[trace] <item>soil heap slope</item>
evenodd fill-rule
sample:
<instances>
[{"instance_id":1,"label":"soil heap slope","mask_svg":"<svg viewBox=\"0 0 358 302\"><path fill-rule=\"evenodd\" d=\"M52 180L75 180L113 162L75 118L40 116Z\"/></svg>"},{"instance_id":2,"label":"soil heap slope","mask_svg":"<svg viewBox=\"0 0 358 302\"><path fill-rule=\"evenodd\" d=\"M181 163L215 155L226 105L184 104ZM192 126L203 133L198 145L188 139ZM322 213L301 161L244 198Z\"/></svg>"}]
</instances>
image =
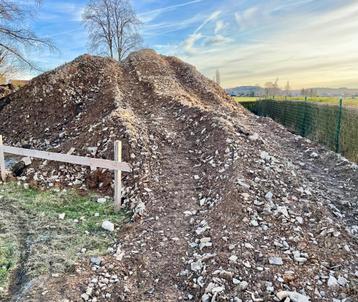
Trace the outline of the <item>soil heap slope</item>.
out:
<instances>
[{"instance_id":1,"label":"soil heap slope","mask_svg":"<svg viewBox=\"0 0 358 302\"><path fill-rule=\"evenodd\" d=\"M126 230L122 230L110 253L99 268L84 262L75 276L66 276L27 288L23 301L39 301L42 292L55 301L63 299L97 301L286 301L333 301L352 301L357 298L357 167L329 151L287 131L269 119L257 118L232 101L218 85L202 76L195 68L173 57L162 56L150 50L143 50L132 54L121 64L109 59L85 56L35 79L23 89L7 97L7 104L0 112L0 132L9 144L63 152L75 148L74 153L112 159L113 140L122 139L124 147L124 160L133 165L133 173L125 176L124 203L132 208L137 219ZM41 185L76 185L85 187L85 178L90 186L111 189L111 179L109 171L95 176L85 169L62 166L55 168L43 164L40 170L29 169L26 176Z\"/></svg>"}]
</instances>

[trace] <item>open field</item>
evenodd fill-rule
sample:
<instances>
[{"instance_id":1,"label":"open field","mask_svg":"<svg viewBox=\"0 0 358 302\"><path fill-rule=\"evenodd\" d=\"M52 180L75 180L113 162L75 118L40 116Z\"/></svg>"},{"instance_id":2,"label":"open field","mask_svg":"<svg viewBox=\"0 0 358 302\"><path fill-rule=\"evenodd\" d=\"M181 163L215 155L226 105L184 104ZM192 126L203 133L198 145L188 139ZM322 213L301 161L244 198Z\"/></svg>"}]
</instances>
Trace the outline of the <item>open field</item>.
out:
<instances>
[{"instance_id":1,"label":"open field","mask_svg":"<svg viewBox=\"0 0 358 302\"><path fill-rule=\"evenodd\" d=\"M241 103L244 107L259 116L269 117L281 124L291 131L300 135L308 138L327 146L334 151L340 153L353 162L358 162L358 136L356 130L358 126L358 112L350 107L344 106L340 112L339 106L333 106L328 103L324 103L297 101L259 100L250 102L246 101Z\"/></svg>"},{"instance_id":2,"label":"open field","mask_svg":"<svg viewBox=\"0 0 358 302\"><path fill-rule=\"evenodd\" d=\"M336 97L310 97L306 100L314 103L318 103L334 105L338 104L340 98ZM358 107L358 98L344 98L343 101L343 105L346 106L353 106ZM257 100L261 98L255 97L234 97L234 99L238 102L252 102ZM300 101L304 101L305 97L300 96L298 97L275 97L275 100L279 100Z\"/></svg>"}]
</instances>

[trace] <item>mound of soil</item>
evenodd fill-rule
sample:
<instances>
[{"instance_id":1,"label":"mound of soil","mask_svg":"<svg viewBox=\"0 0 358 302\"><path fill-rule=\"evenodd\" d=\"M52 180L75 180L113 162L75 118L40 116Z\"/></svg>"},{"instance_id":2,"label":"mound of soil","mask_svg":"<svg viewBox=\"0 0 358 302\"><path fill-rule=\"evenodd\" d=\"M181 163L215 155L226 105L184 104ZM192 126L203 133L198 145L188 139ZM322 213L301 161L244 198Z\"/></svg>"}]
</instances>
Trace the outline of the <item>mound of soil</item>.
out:
<instances>
[{"instance_id":1,"label":"mound of soil","mask_svg":"<svg viewBox=\"0 0 358 302\"><path fill-rule=\"evenodd\" d=\"M333 301L352 301L357 298L357 217L358 187L357 166L323 148L290 133L270 120L255 117L233 101L220 87L200 74L195 68L173 57L162 56L148 49L131 54L122 65L112 60L85 55L68 64L34 79L23 89L7 97L6 104L0 112L0 132L8 144L35 148L113 159L113 140L123 140L124 160L133 165L133 173L125 175L124 203L132 208L138 219L122 232L111 252L100 267L82 263L74 276L63 276L54 280L49 279L42 287L29 289L25 296L28 301L60 301L66 299L73 301L204 301ZM55 186L68 185L85 187L86 180L91 187L111 191L108 171L91 172L84 168L46 163L27 171L26 178L39 185Z\"/></svg>"}]
</instances>

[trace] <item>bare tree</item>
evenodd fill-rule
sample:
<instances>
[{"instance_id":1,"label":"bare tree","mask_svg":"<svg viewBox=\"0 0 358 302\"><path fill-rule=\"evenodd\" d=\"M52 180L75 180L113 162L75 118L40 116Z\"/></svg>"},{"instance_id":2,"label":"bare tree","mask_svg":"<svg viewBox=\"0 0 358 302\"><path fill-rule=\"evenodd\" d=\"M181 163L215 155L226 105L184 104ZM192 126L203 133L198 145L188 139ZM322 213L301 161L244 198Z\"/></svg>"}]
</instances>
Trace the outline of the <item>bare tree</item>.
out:
<instances>
[{"instance_id":1,"label":"bare tree","mask_svg":"<svg viewBox=\"0 0 358 302\"><path fill-rule=\"evenodd\" d=\"M138 28L141 23L128 0L90 0L83 14L83 21L89 32L90 45L92 50L100 54L104 54L112 58L115 58L121 61L128 55L130 51L134 50L140 47L142 40L138 32Z\"/></svg>"},{"instance_id":2,"label":"bare tree","mask_svg":"<svg viewBox=\"0 0 358 302\"><path fill-rule=\"evenodd\" d=\"M274 92L273 93L274 89L274 83L272 82L266 82L264 86L265 86L265 95L266 97L273 96Z\"/></svg>"},{"instance_id":3,"label":"bare tree","mask_svg":"<svg viewBox=\"0 0 358 302\"><path fill-rule=\"evenodd\" d=\"M291 89L289 81L287 81L285 88L285 95L288 96L290 95L290 91Z\"/></svg>"},{"instance_id":4,"label":"bare tree","mask_svg":"<svg viewBox=\"0 0 358 302\"><path fill-rule=\"evenodd\" d=\"M221 77L219 69L217 69L216 72L216 77L215 75L216 82L220 87L221 83Z\"/></svg>"},{"instance_id":5,"label":"bare tree","mask_svg":"<svg viewBox=\"0 0 358 302\"><path fill-rule=\"evenodd\" d=\"M0 48L0 78L5 79L8 74L12 74L10 73L14 70L13 68L9 62L9 53L5 50Z\"/></svg>"},{"instance_id":6,"label":"bare tree","mask_svg":"<svg viewBox=\"0 0 358 302\"><path fill-rule=\"evenodd\" d=\"M50 40L38 37L33 31L26 26L26 19L32 16L32 11L30 8L31 1L29 0L26 5L20 1L4 0L0 0L0 55L1 57L0 66L3 70L9 67L7 64L11 61L11 68L18 64L25 65L33 69L38 69L30 59L26 56L26 50L45 47L50 49L54 49L53 45ZM32 4L40 4L41 0L34 0Z\"/></svg>"}]
</instances>

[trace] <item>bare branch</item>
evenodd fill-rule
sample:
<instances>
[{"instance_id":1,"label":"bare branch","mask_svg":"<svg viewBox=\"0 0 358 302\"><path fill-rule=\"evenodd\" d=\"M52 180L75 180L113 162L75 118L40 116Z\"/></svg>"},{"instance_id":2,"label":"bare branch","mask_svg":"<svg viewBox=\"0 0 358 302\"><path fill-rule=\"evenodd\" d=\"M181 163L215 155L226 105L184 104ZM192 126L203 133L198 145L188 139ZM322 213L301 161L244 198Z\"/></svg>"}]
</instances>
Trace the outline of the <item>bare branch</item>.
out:
<instances>
[{"instance_id":1,"label":"bare branch","mask_svg":"<svg viewBox=\"0 0 358 302\"><path fill-rule=\"evenodd\" d=\"M24 21L28 18L32 16L32 10L26 9L24 5L16 1L6 0L0 0L0 53L6 53L8 60L5 60L8 65L10 60L12 65L17 65L21 64L34 69L39 70L26 55L23 51L33 48L40 48L44 47L52 51L56 48L49 39L40 38L27 27ZM4 68L5 61L0 61L0 69ZM37 5L41 3L41 0L33 0L32 2Z\"/></svg>"},{"instance_id":2,"label":"bare branch","mask_svg":"<svg viewBox=\"0 0 358 302\"><path fill-rule=\"evenodd\" d=\"M140 22L135 13L128 0L90 0L83 15L83 21L89 33L89 37L91 49L99 53L103 53L112 58L116 58L120 61L124 59L128 54L131 51L139 47L142 40L138 32L138 28Z\"/></svg>"}]
</instances>

